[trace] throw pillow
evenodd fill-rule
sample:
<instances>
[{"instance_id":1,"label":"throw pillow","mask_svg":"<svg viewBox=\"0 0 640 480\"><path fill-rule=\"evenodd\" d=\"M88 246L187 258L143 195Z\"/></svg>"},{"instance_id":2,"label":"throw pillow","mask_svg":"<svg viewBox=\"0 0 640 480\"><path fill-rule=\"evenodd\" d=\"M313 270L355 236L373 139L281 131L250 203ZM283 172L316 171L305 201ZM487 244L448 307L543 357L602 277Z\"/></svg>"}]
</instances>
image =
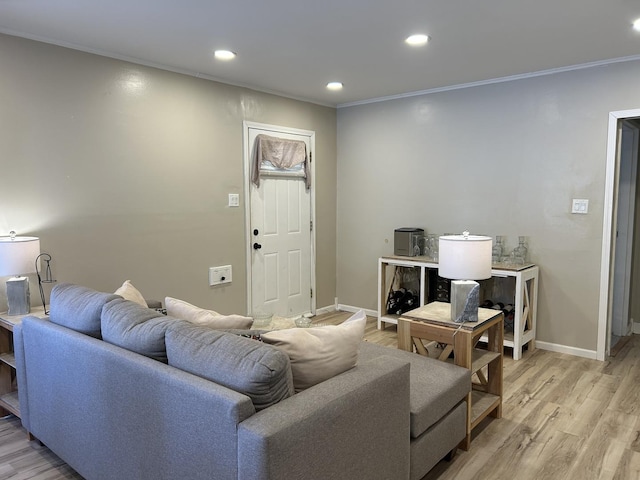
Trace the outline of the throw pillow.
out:
<instances>
[{"instance_id":1,"label":"throw pillow","mask_svg":"<svg viewBox=\"0 0 640 480\"><path fill-rule=\"evenodd\" d=\"M126 280L114 293L124 298L124 299L132 301L144 307L149 307L145 299L141 293L131 284L130 280Z\"/></svg>"},{"instance_id":2,"label":"throw pillow","mask_svg":"<svg viewBox=\"0 0 640 480\"><path fill-rule=\"evenodd\" d=\"M247 329L251 328L253 322L252 318L239 315L223 315L211 310L205 310L182 300L177 299L170 297L165 297L165 306L168 315L178 318L183 319L195 324L206 326L216 329Z\"/></svg>"},{"instance_id":3,"label":"throw pillow","mask_svg":"<svg viewBox=\"0 0 640 480\"><path fill-rule=\"evenodd\" d=\"M170 327L166 334L166 346L169 365L209 380L250 397L257 412L294 394L290 363L287 355L275 348L258 341L186 322L179 322Z\"/></svg>"},{"instance_id":4,"label":"throw pillow","mask_svg":"<svg viewBox=\"0 0 640 480\"><path fill-rule=\"evenodd\" d=\"M271 344L285 352L290 358L295 390L299 392L356 366L360 343L363 339L366 322L366 314L361 310L340 325L308 328L296 328L263 333L261 337L264 343Z\"/></svg>"},{"instance_id":5,"label":"throw pillow","mask_svg":"<svg viewBox=\"0 0 640 480\"><path fill-rule=\"evenodd\" d=\"M165 344L165 334L168 327L176 323L186 323L171 317L166 316L158 312L122 298L117 298L104 305L101 317L103 340L107 342L148 357L167 363L167 356Z\"/></svg>"}]
</instances>

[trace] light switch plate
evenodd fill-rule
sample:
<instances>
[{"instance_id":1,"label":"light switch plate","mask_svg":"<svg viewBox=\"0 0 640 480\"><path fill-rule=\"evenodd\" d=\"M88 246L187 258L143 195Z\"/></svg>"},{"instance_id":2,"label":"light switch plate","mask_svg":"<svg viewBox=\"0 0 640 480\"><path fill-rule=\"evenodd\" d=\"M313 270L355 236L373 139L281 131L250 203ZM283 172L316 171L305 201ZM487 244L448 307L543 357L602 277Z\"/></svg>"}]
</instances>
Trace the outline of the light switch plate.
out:
<instances>
[{"instance_id":1,"label":"light switch plate","mask_svg":"<svg viewBox=\"0 0 640 480\"><path fill-rule=\"evenodd\" d=\"M239 205L239 194L230 193L228 196L228 206L231 207L238 207Z\"/></svg>"},{"instance_id":2,"label":"light switch plate","mask_svg":"<svg viewBox=\"0 0 640 480\"><path fill-rule=\"evenodd\" d=\"M572 213L579 214L587 214L588 212L588 208L589 200L587 199L573 199L572 204Z\"/></svg>"}]
</instances>

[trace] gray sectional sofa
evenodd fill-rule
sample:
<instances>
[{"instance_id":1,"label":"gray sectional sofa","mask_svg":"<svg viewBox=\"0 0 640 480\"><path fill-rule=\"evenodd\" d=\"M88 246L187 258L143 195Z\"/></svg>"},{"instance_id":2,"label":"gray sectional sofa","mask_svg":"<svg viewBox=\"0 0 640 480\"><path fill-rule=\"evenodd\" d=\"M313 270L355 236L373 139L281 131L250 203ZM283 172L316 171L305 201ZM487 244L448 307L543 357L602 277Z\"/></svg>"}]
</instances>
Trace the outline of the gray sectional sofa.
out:
<instances>
[{"instance_id":1,"label":"gray sectional sofa","mask_svg":"<svg viewBox=\"0 0 640 480\"><path fill-rule=\"evenodd\" d=\"M231 332L216 331L164 316L114 295L68 284L56 286L51 297L50 320L27 317L14 333L22 422L26 429L87 479L253 479L420 479L465 437L466 407L464 400L471 384L468 370L398 350L362 342L356 366L299 393L292 393L289 358L277 348Z\"/></svg>"}]
</instances>

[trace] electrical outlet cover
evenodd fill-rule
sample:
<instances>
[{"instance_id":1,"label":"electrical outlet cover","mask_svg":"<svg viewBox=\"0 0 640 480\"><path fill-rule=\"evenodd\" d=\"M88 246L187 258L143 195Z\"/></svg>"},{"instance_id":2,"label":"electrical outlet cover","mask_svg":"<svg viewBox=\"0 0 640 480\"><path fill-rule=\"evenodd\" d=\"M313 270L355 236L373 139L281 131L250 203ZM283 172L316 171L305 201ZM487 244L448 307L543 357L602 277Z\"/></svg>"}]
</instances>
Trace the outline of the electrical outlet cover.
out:
<instances>
[{"instance_id":1,"label":"electrical outlet cover","mask_svg":"<svg viewBox=\"0 0 640 480\"><path fill-rule=\"evenodd\" d=\"M232 281L232 269L231 265L225 265L227 266L211 267L209 269L209 285L212 286L229 283L233 282Z\"/></svg>"}]
</instances>

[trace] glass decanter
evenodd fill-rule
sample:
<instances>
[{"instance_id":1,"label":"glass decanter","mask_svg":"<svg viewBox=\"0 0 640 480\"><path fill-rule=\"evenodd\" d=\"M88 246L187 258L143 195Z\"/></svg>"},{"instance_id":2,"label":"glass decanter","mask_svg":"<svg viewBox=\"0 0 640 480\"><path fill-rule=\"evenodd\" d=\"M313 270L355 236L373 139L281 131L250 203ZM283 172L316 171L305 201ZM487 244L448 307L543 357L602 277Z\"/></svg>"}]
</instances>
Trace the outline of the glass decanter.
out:
<instances>
[{"instance_id":1,"label":"glass decanter","mask_svg":"<svg viewBox=\"0 0 640 480\"><path fill-rule=\"evenodd\" d=\"M503 236L498 235L492 248L492 263L496 264L501 262L504 250L504 241Z\"/></svg>"},{"instance_id":2,"label":"glass decanter","mask_svg":"<svg viewBox=\"0 0 640 480\"><path fill-rule=\"evenodd\" d=\"M519 242L518 246L514 250L514 260L517 265L523 265L526 263L528 250L526 243L526 236L519 236Z\"/></svg>"}]
</instances>

